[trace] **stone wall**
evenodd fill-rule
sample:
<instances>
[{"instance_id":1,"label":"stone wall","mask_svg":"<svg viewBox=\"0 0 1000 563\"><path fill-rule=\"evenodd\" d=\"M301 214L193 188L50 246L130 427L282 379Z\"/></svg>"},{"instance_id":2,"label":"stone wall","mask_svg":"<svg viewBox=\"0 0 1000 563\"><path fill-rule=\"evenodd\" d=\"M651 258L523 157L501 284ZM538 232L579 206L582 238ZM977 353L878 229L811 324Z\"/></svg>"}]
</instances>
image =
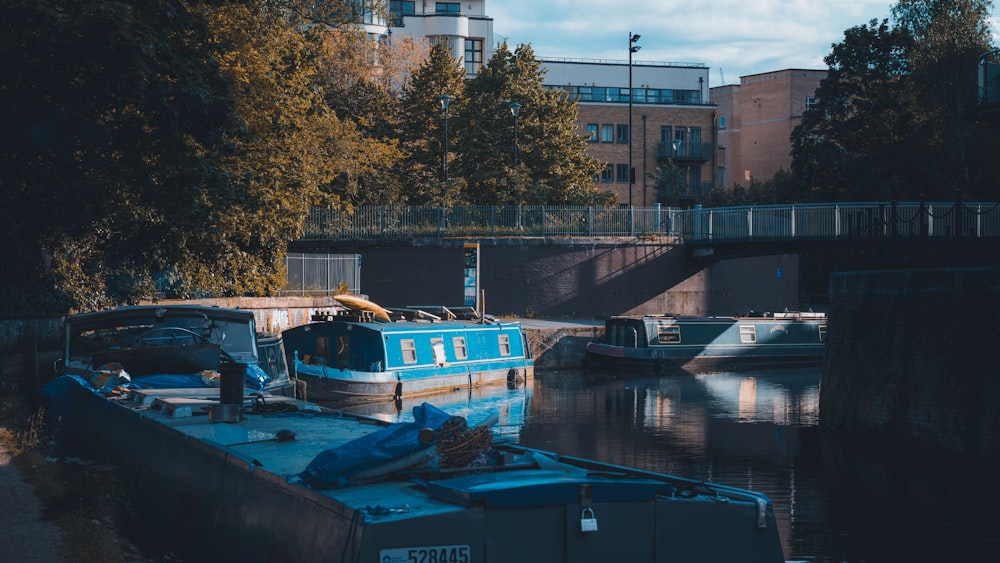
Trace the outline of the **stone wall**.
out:
<instances>
[{"instance_id":1,"label":"stone wall","mask_svg":"<svg viewBox=\"0 0 1000 563\"><path fill-rule=\"evenodd\" d=\"M831 430L863 434L900 442L989 457L1000 456L1000 269L993 268L943 269L850 272L831 276L828 339L821 384L821 425Z\"/></svg>"}]
</instances>

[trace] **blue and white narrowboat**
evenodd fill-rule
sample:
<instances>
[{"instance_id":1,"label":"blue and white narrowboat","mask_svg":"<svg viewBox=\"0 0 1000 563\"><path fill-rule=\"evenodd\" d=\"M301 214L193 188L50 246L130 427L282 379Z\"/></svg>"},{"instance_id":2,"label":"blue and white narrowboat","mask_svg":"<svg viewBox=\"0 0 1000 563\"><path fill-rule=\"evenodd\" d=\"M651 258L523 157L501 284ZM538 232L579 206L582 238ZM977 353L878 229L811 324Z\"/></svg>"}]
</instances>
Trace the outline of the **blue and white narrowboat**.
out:
<instances>
[{"instance_id":1,"label":"blue and white narrowboat","mask_svg":"<svg viewBox=\"0 0 1000 563\"><path fill-rule=\"evenodd\" d=\"M664 315L616 316L606 320L602 341L589 343L586 350L587 361L593 365L609 367L649 367L659 371L681 368L799 365L820 364L825 348L826 313L809 311L764 313L733 317L713 316L708 317Z\"/></svg>"},{"instance_id":2,"label":"blue and white narrowboat","mask_svg":"<svg viewBox=\"0 0 1000 563\"><path fill-rule=\"evenodd\" d=\"M334 316L329 320L293 327L283 332L282 337L297 379L305 382L309 400L318 401L359 400L396 400L435 393L495 384L517 385L534 377L534 366L526 338L519 323L496 321L485 323L463 320L368 322L360 320L341 320Z\"/></svg>"}]
</instances>

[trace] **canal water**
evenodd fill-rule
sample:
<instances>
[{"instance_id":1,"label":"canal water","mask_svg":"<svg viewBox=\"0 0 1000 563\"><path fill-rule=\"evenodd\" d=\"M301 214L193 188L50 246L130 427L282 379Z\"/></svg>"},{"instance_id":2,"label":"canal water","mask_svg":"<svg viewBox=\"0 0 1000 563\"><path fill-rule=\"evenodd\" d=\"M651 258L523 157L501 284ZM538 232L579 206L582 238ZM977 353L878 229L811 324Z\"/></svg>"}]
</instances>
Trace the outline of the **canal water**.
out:
<instances>
[{"instance_id":1,"label":"canal water","mask_svg":"<svg viewBox=\"0 0 1000 563\"><path fill-rule=\"evenodd\" d=\"M751 371L721 371L649 377L614 372L574 371L542 372L526 385L513 390L502 386L430 397L412 402L347 406L341 408L390 421L412 421L412 407L425 401L476 424L496 414L495 438L515 440L528 447L756 490L768 494L774 506L786 560L832 563L1000 561L1000 496L997 492L998 469L973 460L833 435L820 425L820 367Z\"/></svg>"}]
</instances>

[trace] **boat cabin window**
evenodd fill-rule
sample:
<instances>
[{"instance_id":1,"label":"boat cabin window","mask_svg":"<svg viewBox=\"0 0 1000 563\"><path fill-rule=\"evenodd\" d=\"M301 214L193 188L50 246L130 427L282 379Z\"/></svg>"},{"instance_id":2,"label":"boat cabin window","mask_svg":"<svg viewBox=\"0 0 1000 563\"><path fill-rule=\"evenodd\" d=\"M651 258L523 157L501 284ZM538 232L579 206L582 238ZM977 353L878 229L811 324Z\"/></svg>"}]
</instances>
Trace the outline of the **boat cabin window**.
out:
<instances>
[{"instance_id":1,"label":"boat cabin window","mask_svg":"<svg viewBox=\"0 0 1000 563\"><path fill-rule=\"evenodd\" d=\"M681 341L681 332L679 326L657 326L657 342L660 344L679 344Z\"/></svg>"},{"instance_id":2,"label":"boat cabin window","mask_svg":"<svg viewBox=\"0 0 1000 563\"><path fill-rule=\"evenodd\" d=\"M825 342L826 333L826 329L827 329L826 325L819 325L818 329L819 339L820 342Z\"/></svg>"},{"instance_id":3,"label":"boat cabin window","mask_svg":"<svg viewBox=\"0 0 1000 563\"><path fill-rule=\"evenodd\" d=\"M339 369L346 369L350 368L350 358L351 354L350 347L350 338L346 335L339 335L337 338L337 347L336 364Z\"/></svg>"},{"instance_id":4,"label":"boat cabin window","mask_svg":"<svg viewBox=\"0 0 1000 563\"><path fill-rule=\"evenodd\" d=\"M511 352L510 344L509 340L509 336L505 334L499 334L499 348L501 356L510 356Z\"/></svg>"},{"instance_id":5,"label":"boat cabin window","mask_svg":"<svg viewBox=\"0 0 1000 563\"><path fill-rule=\"evenodd\" d=\"M435 365L442 366L447 363L444 342L443 338L431 338L431 346L434 358Z\"/></svg>"},{"instance_id":6,"label":"boat cabin window","mask_svg":"<svg viewBox=\"0 0 1000 563\"><path fill-rule=\"evenodd\" d=\"M315 348L316 352L315 356L323 359L324 364L329 361L329 340L327 336L319 336L316 340Z\"/></svg>"},{"instance_id":7,"label":"boat cabin window","mask_svg":"<svg viewBox=\"0 0 1000 563\"><path fill-rule=\"evenodd\" d=\"M400 341L402 357L404 364L415 364L417 361L417 354L414 340L410 339Z\"/></svg>"},{"instance_id":8,"label":"boat cabin window","mask_svg":"<svg viewBox=\"0 0 1000 563\"><path fill-rule=\"evenodd\" d=\"M756 327L753 325L740 325L739 328L740 338L740 342L745 344L749 344L756 343Z\"/></svg>"},{"instance_id":9,"label":"boat cabin window","mask_svg":"<svg viewBox=\"0 0 1000 563\"><path fill-rule=\"evenodd\" d=\"M456 360L465 360L468 356L466 342L464 337L453 337L453 346L455 353Z\"/></svg>"}]
</instances>

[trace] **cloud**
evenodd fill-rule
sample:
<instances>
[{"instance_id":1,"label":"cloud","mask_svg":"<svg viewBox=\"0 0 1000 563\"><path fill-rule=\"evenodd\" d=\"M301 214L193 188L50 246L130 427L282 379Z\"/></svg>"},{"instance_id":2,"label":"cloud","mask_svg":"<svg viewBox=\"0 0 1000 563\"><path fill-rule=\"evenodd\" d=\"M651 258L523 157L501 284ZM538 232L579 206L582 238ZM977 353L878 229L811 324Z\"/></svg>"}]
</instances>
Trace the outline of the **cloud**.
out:
<instances>
[{"instance_id":1,"label":"cloud","mask_svg":"<svg viewBox=\"0 0 1000 563\"><path fill-rule=\"evenodd\" d=\"M824 57L829 54L832 45L841 41L846 29L889 17L894 2L887 0L704 0L697 2L650 0L494 0L486 4L487 14L494 18L494 31L497 42L506 38L511 47L530 42L537 56L627 61L629 33L641 34L641 51L634 56L634 61L679 62L700 63L711 67L711 85L721 85L720 71L724 71L726 83L735 83L742 76L791 68L825 69ZM993 17L993 29L997 30L998 17Z\"/></svg>"}]
</instances>

